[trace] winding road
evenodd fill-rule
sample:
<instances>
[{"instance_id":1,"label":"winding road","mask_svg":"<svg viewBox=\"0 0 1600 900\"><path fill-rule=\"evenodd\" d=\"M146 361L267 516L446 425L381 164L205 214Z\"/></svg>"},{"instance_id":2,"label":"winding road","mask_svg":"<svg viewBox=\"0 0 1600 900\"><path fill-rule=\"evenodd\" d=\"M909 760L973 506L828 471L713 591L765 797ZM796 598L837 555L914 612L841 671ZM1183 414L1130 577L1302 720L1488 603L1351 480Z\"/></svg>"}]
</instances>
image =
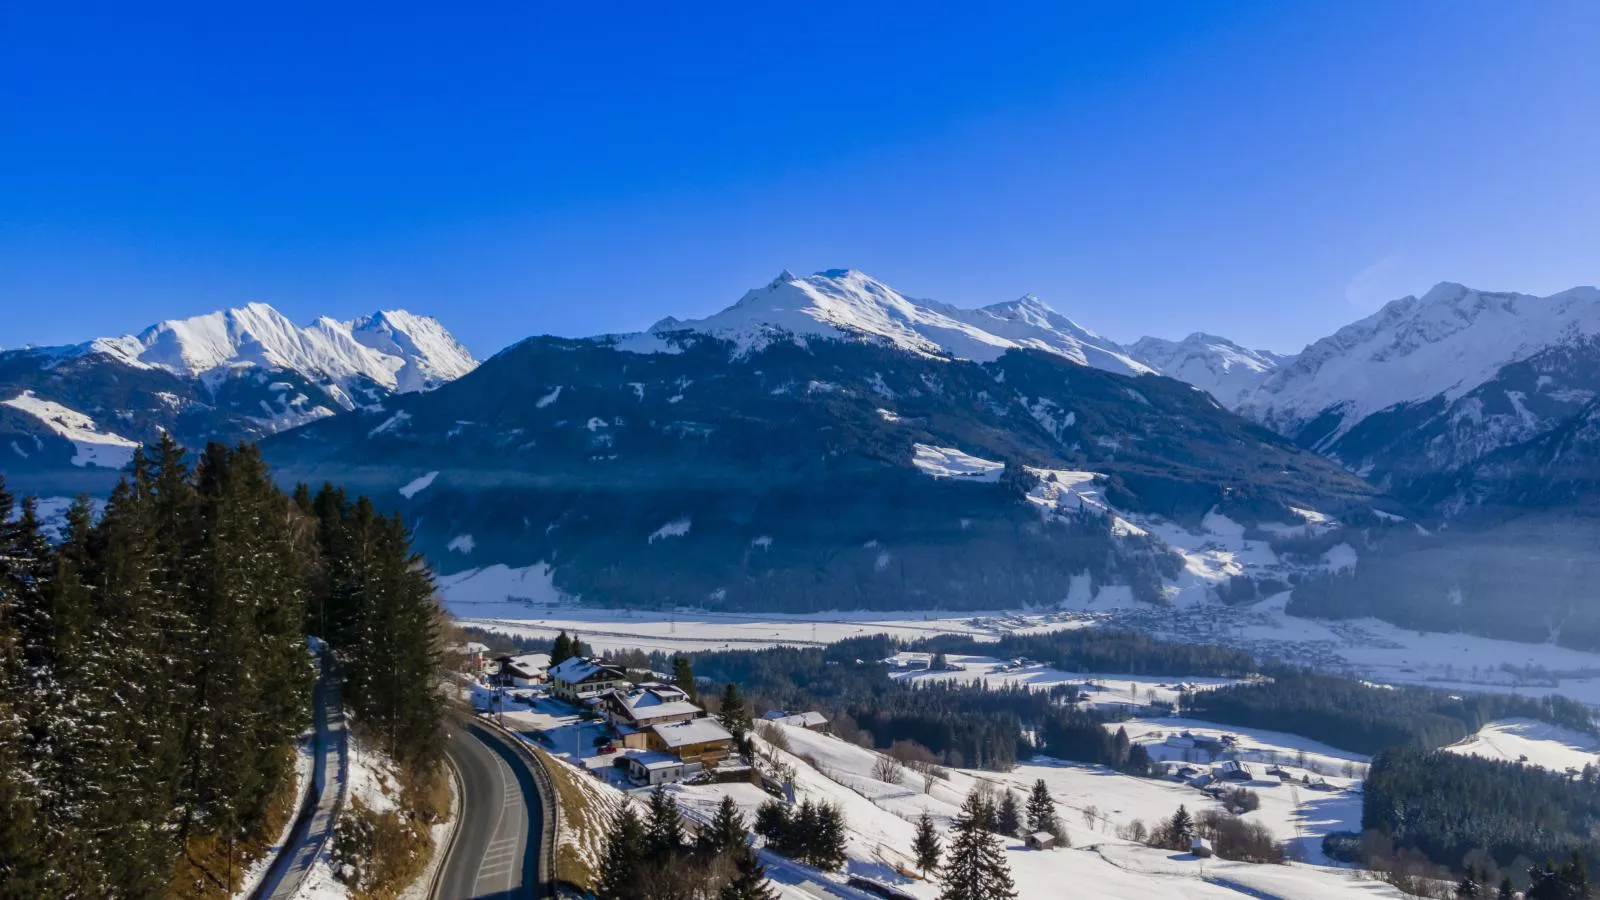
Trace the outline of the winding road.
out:
<instances>
[{"instance_id":1,"label":"winding road","mask_svg":"<svg viewBox=\"0 0 1600 900\"><path fill-rule=\"evenodd\" d=\"M251 896L253 900L288 900L296 895L312 865L332 835L344 799L348 774L348 748L342 700L342 681L325 655L320 677L314 690L315 748L312 788L299 812L285 850L278 855L268 872Z\"/></svg>"},{"instance_id":2,"label":"winding road","mask_svg":"<svg viewBox=\"0 0 1600 900\"><path fill-rule=\"evenodd\" d=\"M516 746L515 739L478 720L453 720L445 752L459 775L462 798L457 828L436 884L432 900L504 900L552 896L550 873L553 860L541 858L547 854L546 828L547 811L527 749Z\"/></svg>"}]
</instances>

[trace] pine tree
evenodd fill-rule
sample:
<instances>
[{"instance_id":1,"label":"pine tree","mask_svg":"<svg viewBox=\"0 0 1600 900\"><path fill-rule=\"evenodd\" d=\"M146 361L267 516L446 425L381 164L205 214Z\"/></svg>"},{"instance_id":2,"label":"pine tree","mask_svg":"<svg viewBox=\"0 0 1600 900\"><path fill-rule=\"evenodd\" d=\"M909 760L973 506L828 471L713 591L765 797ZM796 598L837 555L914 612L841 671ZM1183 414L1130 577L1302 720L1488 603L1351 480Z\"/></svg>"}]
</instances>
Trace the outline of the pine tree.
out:
<instances>
[{"instance_id":1,"label":"pine tree","mask_svg":"<svg viewBox=\"0 0 1600 900\"><path fill-rule=\"evenodd\" d=\"M675 657L673 661L674 669L674 685L686 694L691 702L698 702L698 698L692 664L688 657L680 655Z\"/></svg>"},{"instance_id":2,"label":"pine tree","mask_svg":"<svg viewBox=\"0 0 1600 900\"><path fill-rule=\"evenodd\" d=\"M630 803L625 801L612 818L605 851L602 857L595 890L597 900L623 900L634 895L640 848L646 844L647 836L644 826Z\"/></svg>"},{"instance_id":3,"label":"pine tree","mask_svg":"<svg viewBox=\"0 0 1600 900\"><path fill-rule=\"evenodd\" d=\"M1000 842L991 832L993 813L991 803L976 790L969 796L957 821L955 834L943 869L944 887L939 900L1015 900L1017 894Z\"/></svg>"},{"instance_id":4,"label":"pine tree","mask_svg":"<svg viewBox=\"0 0 1600 900\"><path fill-rule=\"evenodd\" d=\"M756 854L748 849L741 849L734 855L735 869L733 876L718 893L717 900L778 900L778 896L766 879L766 873Z\"/></svg>"},{"instance_id":5,"label":"pine tree","mask_svg":"<svg viewBox=\"0 0 1600 900\"><path fill-rule=\"evenodd\" d=\"M1031 791L1027 807L1027 822L1030 833L1044 832L1056 835L1060 830L1055 803L1043 778L1036 780Z\"/></svg>"},{"instance_id":6,"label":"pine tree","mask_svg":"<svg viewBox=\"0 0 1600 900\"><path fill-rule=\"evenodd\" d=\"M925 877L938 867L942 848L939 836L930 815L925 811L919 816L913 847L917 867Z\"/></svg>"},{"instance_id":7,"label":"pine tree","mask_svg":"<svg viewBox=\"0 0 1600 900\"><path fill-rule=\"evenodd\" d=\"M650 795L646 824L646 838L643 845L646 857L658 861L669 857L681 849L684 841L684 827L675 799L659 784Z\"/></svg>"},{"instance_id":8,"label":"pine tree","mask_svg":"<svg viewBox=\"0 0 1600 900\"><path fill-rule=\"evenodd\" d=\"M1187 811L1185 806L1181 805L1170 820L1169 828L1174 844L1170 849L1179 850L1189 850L1194 837L1194 830L1193 821Z\"/></svg>"},{"instance_id":9,"label":"pine tree","mask_svg":"<svg viewBox=\"0 0 1600 900\"><path fill-rule=\"evenodd\" d=\"M819 869L831 871L841 868L846 860L846 830L842 811L836 804L824 803L817 806L816 817L817 825L807 855L808 861Z\"/></svg>"},{"instance_id":10,"label":"pine tree","mask_svg":"<svg viewBox=\"0 0 1600 900\"><path fill-rule=\"evenodd\" d=\"M736 684L730 681L725 687L722 695L718 718L719 723L732 734L737 741L742 741L750 726L750 716L744 700Z\"/></svg>"},{"instance_id":11,"label":"pine tree","mask_svg":"<svg viewBox=\"0 0 1600 900\"><path fill-rule=\"evenodd\" d=\"M572 641L563 629L555 639L550 655L550 666L555 666L573 656Z\"/></svg>"},{"instance_id":12,"label":"pine tree","mask_svg":"<svg viewBox=\"0 0 1600 900\"><path fill-rule=\"evenodd\" d=\"M1514 886L1510 877L1506 876L1502 878L1497 895L1497 900L1514 900L1515 892Z\"/></svg>"},{"instance_id":13,"label":"pine tree","mask_svg":"<svg viewBox=\"0 0 1600 900\"><path fill-rule=\"evenodd\" d=\"M995 813L995 829L997 833L1009 836L1017 836L1022 824L1021 813L1013 792L1008 789L1004 789Z\"/></svg>"},{"instance_id":14,"label":"pine tree","mask_svg":"<svg viewBox=\"0 0 1600 900\"><path fill-rule=\"evenodd\" d=\"M742 850L748 845L749 831L737 805L730 796L724 795L712 820L698 835L697 843L701 850L714 855Z\"/></svg>"}]
</instances>

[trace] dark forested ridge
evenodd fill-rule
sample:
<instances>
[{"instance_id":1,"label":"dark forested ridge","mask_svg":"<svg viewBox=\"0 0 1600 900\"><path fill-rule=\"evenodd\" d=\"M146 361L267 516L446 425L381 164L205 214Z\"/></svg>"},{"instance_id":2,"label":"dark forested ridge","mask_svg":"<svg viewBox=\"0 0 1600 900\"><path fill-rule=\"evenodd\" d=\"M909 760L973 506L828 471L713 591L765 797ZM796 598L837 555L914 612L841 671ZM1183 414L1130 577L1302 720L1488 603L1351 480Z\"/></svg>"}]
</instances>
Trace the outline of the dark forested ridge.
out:
<instances>
[{"instance_id":1,"label":"dark forested ridge","mask_svg":"<svg viewBox=\"0 0 1600 900\"><path fill-rule=\"evenodd\" d=\"M1439 751L1431 752L1402 747L1380 753L1372 763L1363 798L1363 827L1386 835L1396 847L1419 851L1432 860L1454 867L1475 850L1486 853L1498 866L1510 870L1526 867L1515 864L1518 857L1541 863L1548 859L1564 862L1575 850L1593 866L1600 863L1600 782L1592 768L1577 779L1531 766Z\"/></svg>"},{"instance_id":2,"label":"dark forested ridge","mask_svg":"<svg viewBox=\"0 0 1600 900\"><path fill-rule=\"evenodd\" d=\"M1532 698L1506 694L1455 694L1423 687L1378 687L1354 679L1293 669L1275 669L1269 679L1193 693L1184 704L1189 715L1220 723L1290 732L1343 749L1370 754L1401 745L1431 749L1458 741L1494 719L1513 717L1532 718L1580 731L1594 731L1588 710L1579 703L1559 696Z\"/></svg>"},{"instance_id":3,"label":"dark forested ridge","mask_svg":"<svg viewBox=\"0 0 1600 900\"><path fill-rule=\"evenodd\" d=\"M294 740L307 723L309 692L317 673L306 642L307 626L326 635L350 682L347 698L359 722L386 738L398 759L426 767L437 757L439 712L434 683L436 611L427 570L417 565L401 525L327 489L318 497L284 495L253 448L210 445L192 464L171 440L135 459L96 523L85 500L73 506L59 546L46 541L30 500L0 524L0 898L227 896L249 854L271 840L291 811ZM0 483L0 512L17 505ZM323 616L339 622L324 631Z\"/></svg>"}]
</instances>

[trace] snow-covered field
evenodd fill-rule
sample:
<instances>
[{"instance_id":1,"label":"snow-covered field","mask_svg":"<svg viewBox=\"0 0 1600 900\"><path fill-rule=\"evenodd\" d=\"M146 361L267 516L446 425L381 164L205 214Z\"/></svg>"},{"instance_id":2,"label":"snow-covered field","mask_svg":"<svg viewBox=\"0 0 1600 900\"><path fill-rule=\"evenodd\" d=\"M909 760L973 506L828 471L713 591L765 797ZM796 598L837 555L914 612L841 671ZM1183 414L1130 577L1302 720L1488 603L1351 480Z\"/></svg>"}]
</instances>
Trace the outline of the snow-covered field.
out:
<instances>
[{"instance_id":1,"label":"snow-covered field","mask_svg":"<svg viewBox=\"0 0 1600 900\"><path fill-rule=\"evenodd\" d=\"M1600 764L1600 739L1541 722L1523 719L1508 719L1489 723L1473 735L1444 749L1450 752L1509 762L1523 762L1558 772L1581 770L1587 765Z\"/></svg>"},{"instance_id":2,"label":"snow-covered field","mask_svg":"<svg viewBox=\"0 0 1600 900\"><path fill-rule=\"evenodd\" d=\"M778 751L761 742L766 751L794 768L796 797L836 803L843 809L848 831L848 873L893 883L911 895L934 900L940 885L900 876L896 867L911 868L910 848L916 817L925 811L947 829L966 795L981 783L1021 793L1042 777L1049 788L1074 847L1041 852L1026 850L1018 840L1006 840L1006 856L1022 898L1053 898L1069 890L1072 896L1141 900L1148 898L1306 898L1401 897L1392 888L1362 879L1351 871L1311 865L1257 866L1155 850L1116 837L1116 827L1138 819L1148 823L1170 816L1181 803L1193 811L1215 804L1201 793L1175 782L1129 777L1098 767L1046 762L1021 766L1009 773L954 770L930 783L908 770L893 785L873 777L879 755L831 736L780 725L792 752ZM1278 788L1261 786L1262 809L1252 813L1284 840L1298 836L1302 844L1318 843L1325 832L1350 827L1352 808L1358 818L1360 803L1339 805L1302 791L1298 816L1289 809L1290 799L1269 795ZM731 796L750 817L768 796L749 785L672 786L681 804L693 814L708 815L723 795ZM803 890L790 883L803 880L788 870L773 873L785 897L848 896L858 895L814 874ZM1091 821L1083 815L1090 806L1098 812Z\"/></svg>"},{"instance_id":3,"label":"snow-covered field","mask_svg":"<svg viewBox=\"0 0 1600 900\"><path fill-rule=\"evenodd\" d=\"M71 462L73 466L119 469L128 464L138 443L101 427L89 416L58 403L37 397L32 391L24 391L15 397L1 401L0 403L33 416L54 432L72 443L75 451ZM28 451L13 441L12 450L26 457Z\"/></svg>"}]
</instances>

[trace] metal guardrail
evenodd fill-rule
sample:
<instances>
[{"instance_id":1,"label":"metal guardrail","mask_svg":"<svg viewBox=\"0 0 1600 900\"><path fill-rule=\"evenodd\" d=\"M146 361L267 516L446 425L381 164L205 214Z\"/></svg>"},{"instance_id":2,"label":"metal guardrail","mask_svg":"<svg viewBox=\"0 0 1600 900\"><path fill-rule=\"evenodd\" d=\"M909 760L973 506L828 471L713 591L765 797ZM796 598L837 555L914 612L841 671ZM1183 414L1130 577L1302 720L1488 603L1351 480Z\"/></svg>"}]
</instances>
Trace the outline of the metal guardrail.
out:
<instances>
[{"instance_id":1,"label":"metal guardrail","mask_svg":"<svg viewBox=\"0 0 1600 900\"><path fill-rule=\"evenodd\" d=\"M440 848L438 855L438 862L433 871L425 896L431 900L437 900L441 880L461 829L461 821L465 813L466 806L465 789L459 771L447 756L443 762L451 777L457 799L454 822L444 847Z\"/></svg>"},{"instance_id":2,"label":"metal guardrail","mask_svg":"<svg viewBox=\"0 0 1600 900\"><path fill-rule=\"evenodd\" d=\"M543 760L522 735L504 727L487 717L474 717L474 721L485 725L505 736L528 762L541 798L542 828L541 833L543 847L539 859L539 876L542 883L547 886L548 896L553 898L557 896L557 884L555 870L559 817L556 812L556 793L551 776L546 768Z\"/></svg>"}]
</instances>

